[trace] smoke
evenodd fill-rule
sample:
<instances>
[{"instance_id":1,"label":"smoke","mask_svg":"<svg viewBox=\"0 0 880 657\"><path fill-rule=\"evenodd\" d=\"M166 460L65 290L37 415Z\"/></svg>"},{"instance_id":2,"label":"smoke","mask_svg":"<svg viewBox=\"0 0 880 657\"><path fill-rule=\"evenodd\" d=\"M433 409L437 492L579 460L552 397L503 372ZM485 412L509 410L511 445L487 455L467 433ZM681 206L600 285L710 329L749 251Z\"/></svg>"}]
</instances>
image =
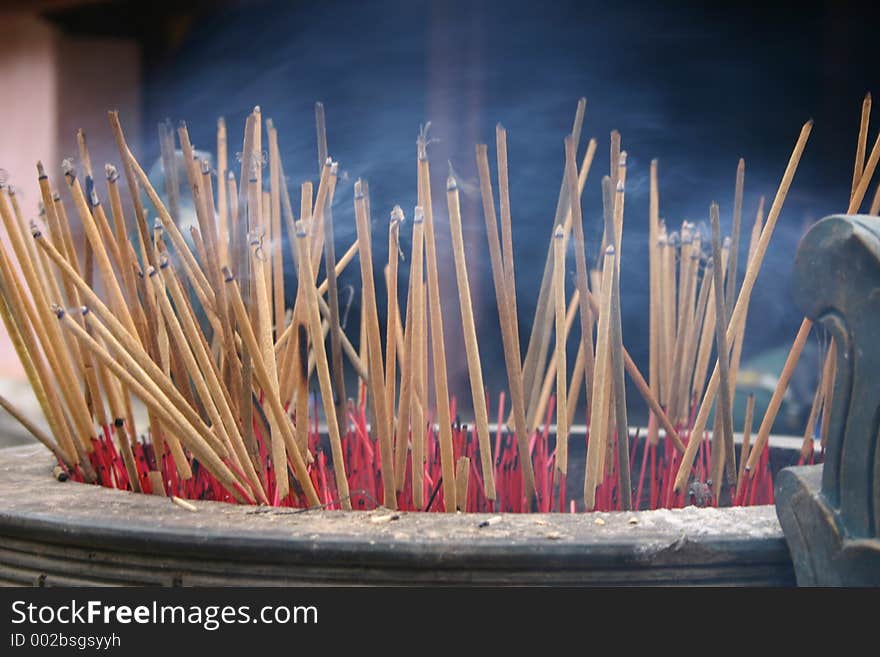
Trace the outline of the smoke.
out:
<instances>
[{"instance_id":1,"label":"smoke","mask_svg":"<svg viewBox=\"0 0 880 657\"><path fill-rule=\"evenodd\" d=\"M827 36L822 10L805 9L796 19L783 11L739 8L735 14L678 4L475 2L354 2L324 3L309 7L279 2L247 3L203 16L178 50L147 71L146 127L168 117L187 120L195 145L213 151L216 117L226 116L231 154L240 143L246 114L257 103L276 125L295 210L300 183L319 178L313 106L320 99L326 107L329 153L342 167L333 206L338 252L356 239L351 186L359 177L369 181L376 262L387 259L387 227L390 210L398 203L409 215L416 202L416 137L420 124L432 121L432 184L438 249L448 254L450 243L445 196L446 163L450 161L460 182L464 235L480 335L499 333L474 156L474 143L488 143L496 196L494 125L500 121L507 128L521 336L528 338L563 170L563 137L569 132L578 96L588 97L579 159L590 136L599 144L583 200L588 262L594 265L602 233L600 178L609 170L608 132L618 129L629 156L621 278L624 337L637 361L646 364L648 173L650 159L659 158L660 208L670 230L677 230L683 220L706 222L710 203L720 203L723 231L730 232L736 167L739 156L746 158L746 187L739 269L743 272L752 222L762 194L768 209L802 123L812 115L817 125L777 228L753 298L745 355L790 340L800 319L790 300L792 258L799 238L812 222L832 212L845 210L861 95L867 90L867 65L827 67L859 53L841 54ZM483 341L483 362L494 364L486 382L495 391L504 383L500 340ZM450 257L441 258L445 308L453 321L456 299ZM411 227L401 229L401 250L409 254ZM358 283L355 265L344 274L340 284ZM460 347L460 337L448 330L448 341ZM787 29L793 38L768 38ZM848 34L837 21L833 35ZM871 42L868 36L842 45Z\"/></svg>"}]
</instances>

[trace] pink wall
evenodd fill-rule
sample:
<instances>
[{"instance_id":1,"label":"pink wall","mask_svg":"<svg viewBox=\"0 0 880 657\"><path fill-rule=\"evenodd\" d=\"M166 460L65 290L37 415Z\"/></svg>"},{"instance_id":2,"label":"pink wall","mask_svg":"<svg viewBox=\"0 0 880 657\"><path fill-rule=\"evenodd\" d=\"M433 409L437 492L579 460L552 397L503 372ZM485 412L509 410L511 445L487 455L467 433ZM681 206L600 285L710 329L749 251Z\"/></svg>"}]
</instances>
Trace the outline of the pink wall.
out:
<instances>
[{"instance_id":1,"label":"pink wall","mask_svg":"<svg viewBox=\"0 0 880 657\"><path fill-rule=\"evenodd\" d=\"M136 146L139 142L140 106L140 53L136 43L128 40L71 36L39 17L24 14L0 12L0 123L0 169L4 170L8 183L13 185L26 218L36 217L39 195L35 164L41 159L54 186L60 183L60 163L63 158L77 156L76 131L80 127L85 130L100 195L102 188L104 162L119 163L106 118L107 109L119 109L129 142ZM0 325L0 377L24 376L4 329ZM6 242L5 231L0 227L0 239Z\"/></svg>"}]
</instances>

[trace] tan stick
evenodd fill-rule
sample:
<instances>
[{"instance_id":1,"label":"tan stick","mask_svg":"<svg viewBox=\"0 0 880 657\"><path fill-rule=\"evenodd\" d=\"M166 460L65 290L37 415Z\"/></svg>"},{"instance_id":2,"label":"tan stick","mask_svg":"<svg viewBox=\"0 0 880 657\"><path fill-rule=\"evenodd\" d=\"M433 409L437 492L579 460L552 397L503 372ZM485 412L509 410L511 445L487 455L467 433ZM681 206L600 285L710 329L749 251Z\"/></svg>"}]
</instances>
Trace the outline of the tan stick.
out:
<instances>
[{"instance_id":1,"label":"tan stick","mask_svg":"<svg viewBox=\"0 0 880 657\"><path fill-rule=\"evenodd\" d=\"M868 187L880 160L880 133L879 133L872 148L863 172L861 179L852 196L846 213L851 214L857 213L867 192Z\"/></svg>"},{"instance_id":2,"label":"tan stick","mask_svg":"<svg viewBox=\"0 0 880 657\"><path fill-rule=\"evenodd\" d=\"M427 404L427 392L425 367L427 335L425 304L424 267L424 212L418 205L414 210L411 267L410 272L411 300L413 308L411 319L413 324L411 348L407 350L406 366L412 382L411 402L412 452L411 456L413 487L413 502L416 509L424 508L424 482L425 442L426 427L423 407ZM401 421L402 431L406 432L406 426ZM418 404L420 399L424 404Z\"/></svg>"},{"instance_id":3,"label":"tan stick","mask_svg":"<svg viewBox=\"0 0 880 657\"><path fill-rule=\"evenodd\" d=\"M229 209L229 201L227 181L228 167L228 144L225 118L221 117L217 121L217 201L218 221L218 253L223 264L229 264L229 242L230 232Z\"/></svg>"},{"instance_id":4,"label":"tan stick","mask_svg":"<svg viewBox=\"0 0 880 657\"><path fill-rule=\"evenodd\" d=\"M449 398L443 318L439 283L438 260L433 217L426 135L423 131L418 140L417 161L418 180L423 206L424 220L425 261L427 273L428 309L430 316L431 348L433 363L435 391L443 483L445 510L452 513L457 507L456 502L455 470ZM367 257L362 253L362 261Z\"/></svg>"},{"instance_id":5,"label":"tan stick","mask_svg":"<svg viewBox=\"0 0 880 657\"><path fill-rule=\"evenodd\" d=\"M296 237L299 244L300 285L305 287L304 296L309 327L312 337L312 345L314 354L333 458L335 479L341 504L344 510L351 510L351 504L339 426L337 420L328 360L321 330L321 322L317 304L317 293L314 286L315 276L311 269L311 263L308 257L308 244L304 225L301 223ZM389 473L393 491L393 468Z\"/></svg>"},{"instance_id":6,"label":"tan stick","mask_svg":"<svg viewBox=\"0 0 880 657\"><path fill-rule=\"evenodd\" d=\"M761 453L769 438L771 430L789 383L813 324L811 320L804 318L792 346L781 373L776 387L766 410L756 438L755 444L746 467L747 471L754 471Z\"/></svg>"},{"instance_id":7,"label":"tan stick","mask_svg":"<svg viewBox=\"0 0 880 657\"><path fill-rule=\"evenodd\" d=\"M319 174L328 156L328 149L324 105L320 102L315 102L315 109L317 142L318 164L318 168Z\"/></svg>"},{"instance_id":8,"label":"tan stick","mask_svg":"<svg viewBox=\"0 0 880 657\"><path fill-rule=\"evenodd\" d=\"M753 288L780 213L813 125L812 121L808 121L802 129L784 174L752 258L746 271L741 289L727 328L726 338L731 342L743 324ZM718 389L719 381L717 362L693 426L692 435L699 436L705 431L708 415ZM676 492L681 492L686 486L700 440L691 440L684 454L676 477L674 488Z\"/></svg>"},{"instance_id":9,"label":"tan stick","mask_svg":"<svg viewBox=\"0 0 880 657\"><path fill-rule=\"evenodd\" d=\"M744 159L740 158L737 168L731 238L731 245L728 264L726 270L726 281L725 306L729 315L735 303L736 290L737 286L739 247L742 216L742 208L744 189L745 165Z\"/></svg>"},{"instance_id":10,"label":"tan stick","mask_svg":"<svg viewBox=\"0 0 880 657\"><path fill-rule=\"evenodd\" d=\"M394 435L394 430L396 389L397 325L399 316L398 307L398 266L400 253L399 242L399 232L400 224L403 220L403 212L399 206L395 206L392 210L389 226L388 257L388 264L385 270L386 278L387 300L385 367L386 401L388 405L388 418L391 425L391 434Z\"/></svg>"},{"instance_id":11,"label":"tan stick","mask_svg":"<svg viewBox=\"0 0 880 657\"><path fill-rule=\"evenodd\" d=\"M861 110L860 123L860 127L858 135L851 192L851 197L855 195L856 191L861 179L864 170L867 139L871 109L872 97L869 91L864 98Z\"/></svg>"},{"instance_id":12,"label":"tan stick","mask_svg":"<svg viewBox=\"0 0 880 657\"><path fill-rule=\"evenodd\" d=\"M599 482L600 454L603 442L607 440L607 425L609 405L607 379L606 380L607 369L602 366L596 368L596 380L593 387L592 412L590 416L589 439L585 472L584 501L587 510L592 511L595 506L595 492ZM613 279L612 275L603 275L600 304L599 308L596 347L597 354L608 354L610 348L611 302ZM609 274L613 273L615 254L614 247L610 245L604 251L603 271Z\"/></svg>"},{"instance_id":13,"label":"tan stick","mask_svg":"<svg viewBox=\"0 0 880 657\"><path fill-rule=\"evenodd\" d=\"M365 197L361 180L355 184L355 214L361 255L360 259L362 283L365 305L362 318L365 322L366 332L372 406L378 425L375 429L379 439L384 495L383 502L386 507L393 509L397 508L395 484L393 450L390 424L388 420L384 372L378 318L368 218ZM451 510L455 508L453 499ZM444 490L450 487L446 484Z\"/></svg>"},{"instance_id":14,"label":"tan stick","mask_svg":"<svg viewBox=\"0 0 880 657\"><path fill-rule=\"evenodd\" d=\"M554 364L556 370L557 412L556 449L556 469L563 475L567 475L568 455L568 431L567 388L566 339L565 262L564 232L562 226L557 226L554 236L555 256L554 278L553 282L555 294L555 328L556 338Z\"/></svg>"},{"instance_id":15,"label":"tan stick","mask_svg":"<svg viewBox=\"0 0 880 657\"><path fill-rule=\"evenodd\" d=\"M718 354L720 390L716 406L721 432L720 448L712 455L714 498L719 499L722 483L722 468L727 486L735 485L736 473L735 453L733 439L732 407L729 365L729 346L726 333L727 319L724 301L723 265L713 269L713 286L717 293L713 295L716 315L716 347ZM719 207L714 202L710 208L710 218L712 225L712 246L713 260L722 264L720 221ZM692 436L692 440L701 440L700 435Z\"/></svg>"},{"instance_id":16,"label":"tan stick","mask_svg":"<svg viewBox=\"0 0 880 657\"><path fill-rule=\"evenodd\" d=\"M510 303L512 317L518 318L515 278L511 212L510 207L507 148L507 133L502 124L498 123L496 127L496 149L498 172L499 206L501 225L502 253L508 302ZM516 345L516 352L521 353L518 329L513 335Z\"/></svg>"},{"instance_id":17,"label":"tan stick","mask_svg":"<svg viewBox=\"0 0 880 657\"><path fill-rule=\"evenodd\" d=\"M649 183L649 268L650 275L649 295L649 384L653 394L658 398L662 397L660 389L661 382L659 358L664 349L662 342L663 333L661 329L661 309L660 254L658 242L660 230L659 221L659 199L658 162L655 158L650 164ZM654 446L659 438L658 423L649 421L649 432L648 439Z\"/></svg>"},{"instance_id":18,"label":"tan stick","mask_svg":"<svg viewBox=\"0 0 880 657\"><path fill-rule=\"evenodd\" d=\"M456 497L458 506L456 510L464 512L468 510L466 507L468 495L468 488L470 469L470 458L466 456L460 456L456 463L456 473L455 477L456 483Z\"/></svg>"},{"instance_id":19,"label":"tan stick","mask_svg":"<svg viewBox=\"0 0 880 657\"><path fill-rule=\"evenodd\" d=\"M750 446L752 426L753 425L755 398L754 393L750 393L747 398L745 418L743 428L743 436L740 457L740 461L737 480L736 496L739 497L746 465L750 455Z\"/></svg>"},{"instance_id":20,"label":"tan stick","mask_svg":"<svg viewBox=\"0 0 880 657\"><path fill-rule=\"evenodd\" d=\"M489 432L488 411L470 290L463 240L458 184L451 174L447 182L447 200L459 302L474 412L474 419L477 431L480 453L481 470L487 498L493 502L496 498L493 461ZM467 480L467 472L465 472L465 488ZM466 498L459 503L465 504Z\"/></svg>"},{"instance_id":21,"label":"tan stick","mask_svg":"<svg viewBox=\"0 0 880 657\"><path fill-rule=\"evenodd\" d=\"M524 490L528 506L533 508L537 502L533 468L529 451L529 437L523 388L523 374L519 355L515 351L515 342L512 334L516 331L515 318L510 317L510 305L507 298L504 271L488 163L487 150L485 145L479 143L476 147L476 155L490 255L491 265L501 328L503 345L514 419L514 424L524 484Z\"/></svg>"}]
</instances>

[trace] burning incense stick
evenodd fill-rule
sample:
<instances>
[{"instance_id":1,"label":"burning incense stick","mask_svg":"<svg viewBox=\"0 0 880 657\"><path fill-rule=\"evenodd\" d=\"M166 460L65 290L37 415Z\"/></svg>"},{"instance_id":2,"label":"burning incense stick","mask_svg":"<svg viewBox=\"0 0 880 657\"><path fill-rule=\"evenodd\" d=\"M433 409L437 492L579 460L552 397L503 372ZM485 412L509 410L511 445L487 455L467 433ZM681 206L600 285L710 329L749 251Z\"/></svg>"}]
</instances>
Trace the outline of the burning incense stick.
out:
<instances>
[{"instance_id":1,"label":"burning incense stick","mask_svg":"<svg viewBox=\"0 0 880 657\"><path fill-rule=\"evenodd\" d=\"M568 457L568 422L567 399L566 329L565 272L565 255L564 232L562 226L557 226L554 236L555 258L554 276L553 281L555 296L555 329L556 335L555 358L557 399L556 403L557 417L556 444L556 468L563 477L567 475Z\"/></svg>"},{"instance_id":2,"label":"burning incense stick","mask_svg":"<svg viewBox=\"0 0 880 657\"><path fill-rule=\"evenodd\" d=\"M491 266L501 327L505 361L514 414L514 424L526 498L532 507L537 502L533 468L528 448L528 432L525 413L525 402L523 388L523 377L519 356L516 352L514 339L512 334L515 330L515 318L510 317L511 308L507 298L503 263L488 165L487 149L485 145L479 144L475 148L490 255Z\"/></svg>"},{"instance_id":3,"label":"burning incense stick","mask_svg":"<svg viewBox=\"0 0 880 657\"><path fill-rule=\"evenodd\" d=\"M589 434L590 438L588 445L584 489L584 503L587 510L595 509L595 500L596 488L599 483L599 455L602 443L607 440L608 398L608 390L605 366L598 366L596 370L596 381L593 387L592 411ZM600 304L598 313L598 325L596 347L596 354L609 354L611 331L611 301L613 285L613 271L615 255L614 247L610 245L606 247L602 270L609 275L603 275Z\"/></svg>"},{"instance_id":4,"label":"burning incense stick","mask_svg":"<svg viewBox=\"0 0 880 657\"><path fill-rule=\"evenodd\" d=\"M341 442L340 429L335 411L333 391L328 361L321 330L320 317L316 301L317 293L314 287L314 274L311 270L311 264L307 256L308 246L305 229L302 225L295 236L299 244L300 285L305 287L306 312L310 330L321 392L333 458L337 489L343 509L351 510L348 481L346 476L345 461ZM307 416L297 419L301 422L307 422ZM379 378L374 376L375 381Z\"/></svg>"},{"instance_id":5,"label":"burning incense stick","mask_svg":"<svg viewBox=\"0 0 880 657\"><path fill-rule=\"evenodd\" d=\"M447 199L459 302L475 419L480 452L481 469L487 498L493 502L496 498L494 467L494 461L490 445L488 415L477 336L473 312L463 240L458 187L455 178L450 174L447 183Z\"/></svg>"},{"instance_id":6,"label":"burning incense stick","mask_svg":"<svg viewBox=\"0 0 880 657\"><path fill-rule=\"evenodd\" d=\"M719 266L713 270L715 295L714 303L717 320L716 325L716 345L718 356L720 388L716 408L722 435L720 442L721 447L713 456L713 492L715 499L719 499L722 482L722 468L728 486L735 485L735 456L733 440L732 408L731 397L731 384L729 376L729 351L726 333L727 319L724 301L723 268ZM722 263L721 248L720 217L718 204L713 203L710 208L710 216L712 227L712 252L714 261Z\"/></svg>"},{"instance_id":7,"label":"burning incense stick","mask_svg":"<svg viewBox=\"0 0 880 657\"><path fill-rule=\"evenodd\" d=\"M399 206L395 206L392 210L389 226L388 263L386 270L387 295L385 369L386 400L388 405L388 416L391 428L391 434L394 435L395 404L396 392L397 324L399 319L398 306L398 264L400 256L399 239L399 231L400 225L403 220L403 212Z\"/></svg>"},{"instance_id":8,"label":"burning incense stick","mask_svg":"<svg viewBox=\"0 0 880 657\"><path fill-rule=\"evenodd\" d=\"M619 257L612 274L611 325L610 346L614 401L618 451L617 458L619 493L621 510L630 510L632 506L632 498L629 449L629 429L626 406L624 371L620 289ZM619 225L622 229L622 220L625 173L625 153L620 153L621 171L618 177L615 209L620 219ZM615 248L619 253L620 232L615 239Z\"/></svg>"},{"instance_id":9,"label":"burning incense stick","mask_svg":"<svg viewBox=\"0 0 880 657\"><path fill-rule=\"evenodd\" d=\"M369 370L369 383L372 400L372 408L379 425L374 428L379 438L379 447L382 464L384 495L383 504L392 510L397 508L395 489L393 450L391 434L392 429L387 416L388 406L386 398L384 370L380 339L369 229L366 202L361 181L355 183L355 213L360 251L361 276L365 302L362 319L366 322ZM452 509L456 508L453 502Z\"/></svg>"}]
</instances>

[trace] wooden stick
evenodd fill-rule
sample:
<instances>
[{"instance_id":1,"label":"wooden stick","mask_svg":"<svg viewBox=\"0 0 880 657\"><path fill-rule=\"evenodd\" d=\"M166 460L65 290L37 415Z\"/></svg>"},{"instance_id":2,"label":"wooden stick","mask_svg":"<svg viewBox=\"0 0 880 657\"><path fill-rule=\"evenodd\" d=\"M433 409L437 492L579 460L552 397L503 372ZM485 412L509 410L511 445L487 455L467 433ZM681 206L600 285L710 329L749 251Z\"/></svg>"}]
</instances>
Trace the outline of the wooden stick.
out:
<instances>
[{"instance_id":1,"label":"wooden stick","mask_svg":"<svg viewBox=\"0 0 880 657\"><path fill-rule=\"evenodd\" d=\"M435 391L443 483L445 510L450 513L457 508L456 499L455 470L449 399L444 330L439 283L438 260L434 228L426 134L423 130L419 137L417 147L417 169L424 214L425 261L427 273L428 309L430 315L431 349L433 363ZM367 256L362 252L361 261Z\"/></svg>"},{"instance_id":2,"label":"wooden stick","mask_svg":"<svg viewBox=\"0 0 880 657\"><path fill-rule=\"evenodd\" d=\"M822 374L824 390L823 395L823 400L822 421L820 429L820 444L823 452L826 446L830 428L831 413L835 391L835 387L837 363L837 347L836 342L832 337Z\"/></svg>"},{"instance_id":3,"label":"wooden stick","mask_svg":"<svg viewBox=\"0 0 880 657\"><path fill-rule=\"evenodd\" d=\"M735 303L738 271L738 260L742 213L742 206L744 190L745 162L741 157L737 167L733 213L733 220L728 264L726 270L726 281L725 306L729 315Z\"/></svg>"},{"instance_id":4,"label":"wooden stick","mask_svg":"<svg viewBox=\"0 0 880 657\"><path fill-rule=\"evenodd\" d=\"M308 246L305 226L301 223L296 236L299 244L300 285L305 287L306 312L312 339L312 345L318 373L318 377L332 451L336 484L341 504L344 510L351 510L351 504L339 426L337 420L328 360L321 332L321 322L317 304L317 294L314 284L315 277L311 269L311 263L308 257ZM387 470L383 468L383 472L388 472L393 491L393 470Z\"/></svg>"},{"instance_id":5,"label":"wooden stick","mask_svg":"<svg viewBox=\"0 0 880 657\"><path fill-rule=\"evenodd\" d=\"M714 498L719 499L722 483L722 468L727 486L735 485L736 473L735 450L733 440L732 405L729 372L729 347L726 328L728 324L724 299L723 266L713 268L713 286L717 293L713 295L716 315L716 345L718 356L720 390L716 406L721 432L720 448L712 455ZM712 246L713 260L722 264L721 245L720 217L718 204L714 203L710 207L710 218L712 225ZM700 435L692 436L692 440L701 440Z\"/></svg>"},{"instance_id":6,"label":"wooden stick","mask_svg":"<svg viewBox=\"0 0 880 657\"><path fill-rule=\"evenodd\" d=\"M272 240L270 244L271 260L271 266L275 335L279 337L284 328L285 314L285 292L283 252L282 248L281 171L277 132L272 121L267 119L267 132L269 143L271 232Z\"/></svg>"},{"instance_id":7,"label":"wooden stick","mask_svg":"<svg viewBox=\"0 0 880 657\"><path fill-rule=\"evenodd\" d=\"M228 145L226 123L224 117L219 117L217 121L217 167L216 174L218 183L217 189L218 251L222 264L230 264L229 251L230 222L229 217L229 201L227 181L228 173Z\"/></svg>"},{"instance_id":8,"label":"wooden stick","mask_svg":"<svg viewBox=\"0 0 880 657\"><path fill-rule=\"evenodd\" d=\"M447 181L447 201L449 212L450 228L462 325L474 413L474 418L479 444L482 475L487 498L491 501L496 500L496 492L494 476L494 461L490 442L488 412L478 343L469 284L462 230L458 185L451 173ZM465 489L467 480L467 472L465 472ZM465 504L466 497L458 503Z\"/></svg>"},{"instance_id":9,"label":"wooden stick","mask_svg":"<svg viewBox=\"0 0 880 657\"><path fill-rule=\"evenodd\" d=\"M667 234L665 241L661 241L661 249L663 257L663 296L662 307L664 314L665 351L663 352L665 377L661 386L661 394L665 395L664 400L666 408L670 408L672 392L672 379L674 372L674 346L676 338L677 328L676 324L678 303L675 267L676 233Z\"/></svg>"},{"instance_id":10,"label":"wooden stick","mask_svg":"<svg viewBox=\"0 0 880 657\"><path fill-rule=\"evenodd\" d=\"M618 257L613 273L610 310L611 316L610 343L615 419L617 432L618 460L618 482L621 510L630 510L632 506L632 493L629 448L629 429L626 406L622 330L619 261ZM614 246L618 253L620 244L626 172L625 167L626 155L624 151L620 156L620 163L615 204L615 214L619 216Z\"/></svg>"},{"instance_id":11,"label":"wooden stick","mask_svg":"<svg viewBox=\"0 0 880 657\"><path fill-rule=\"evenodd\" d=\"M567 475L568 453L568 431L567 388L566 339L565 260L564 229L558 225L554 235L555 257L554 277L553 282L555 294L555 330L556 334L554 364L556 371L556 386L557 394L556 469L563 475Z\"/></svg>"},{"instance_id":12,"label":"wooden stick","mask_svg":"<svg viewBox=\"0 0 880 657\"><path fill-rule=\"evenodd\" d=\"M328 150L325 115L324 106L322 102L315 102L315 109L317 142L318 164L318 168L319 176L328 156Z\"/></svg>"},{"instance_id":13,"label":"wooden stick","mask_svg":"<svg viewBox=\"0 0 880 657\"><path fill-rule=\"evenodd\" d=\"M397 509L395 489L394 462L391 432L392 428L388 420L384 372L377 308L370 239L370 230L365 197L361 180L355 183L355 214L361 255L360 259L362 283L365 305L362 319L366 324L369 369L372 406L378 425L375 429L379 439L379 447L382 466L384 495L383 504L390 509ZM453 492L453 501L450 511L455 509ZM450 488L447 484L444 489Z\"/></svg>"},{"instance_id":14,"label":"wooden stick","mask_svg":"<svg viewBox=\"0 0 880 657\"><path fill-rule=\"evenodd\" d=\"M515 318L510 317L511 308L507 298L504 270L488 164L487 149L484 144L477 144L476 155L492 270L498 308L506 366L513 410L515 431L524 485L524 491L528 506L533 508L537 507L537 500L533 468L528 445L529 436L526 415L523 374L519 355L515 350L515 342L512 334L516 331Z\"/></svg>"},{"instance_id":15,"label":"wooden stick","mask_svg":"<svg viewBox=\"0 0 880 657\"><path fill-rule=\"evenodd\" d=\"M851 197L855 195L856 191L861 179L864 170L867 139L871 109L872 99L870 92L868 92L863 101L860 119L860 127L858 135L851 191Z\"/></svg>"},{"instance_id":16,"label":"wooden stick","mask_svg":"<svg viewBox=\"0 0 880 657\"><path fill-rule=\"evenodd\" d=\"M399 206L395 206L392 210L389 226L388 257L388 264L385 270L386 278L387 300L385 368L386 401L388 405L388 418L391 425L391 432L393 437L394 431L396 390L397 324L399 318L398 307L398 264L400 256L399 239L399 232L400 224L403 220L403 212Z\"/></svg>"},{"instance_id":17,"label":"wooden stick","mask_svg":"<svg viewBox=\"0 0 880 657\"><path fill-rule=\"evenodd\" d=\"M784 174L752 258L746 271L737 301L729 321L726 336L731 342L744 321L753 288L780 213L812 128L813 122L809 120L802 129ZM710 379L692 430L692 435L700 436L705 429L710 409L718 389L719 381L717 362ZM674 484L674 491L681 492L686 486L700 440L689 441L688 447L683 456Z\"/></svg>"},{"instance_id":18,"label":"wooden stick","mask_svg":"<svg viewBox=\"0 0 880 657\"><path fill-rule=\"evenodd\" d=\"M468 488L470 469L470 458L466 456L460 456L456 463L456 473L455 477L456 483L456 497L458 506L456 510L464 512L468 510L466 507L468 495Z\"/></svg>"},{"instance_id":19,"label":"wooden stick","mask_svg":"<svg viewBox=\"0 0 880 657\"><path fill-rule=\"evenodd\" d=\"M599 482L600 453L602 449L602 442L607 440L608 403L606 369L603 365L595 369L596 379L593 387L592 412L590 418L589 439L585 472L584 501L587 511L595 509L595 492ZM613 275L603 275L599 310L596 349L597 354L608 354L610 349L611 305ZM609 245L605 250L603 265L603 271L609 274L613 272L615 253L613 245Z\"/></svg>"},{"instance_id":20,"label":"wooden stick","mask_svg":"<svg viewBox=\"0 0 880 657\"><path fill-rule=\"evenodd\" d=\"M745 467L750 455L750 444L754 413L755 398L754 393L750 393L747 398L745 418L743 428L743 436L740 457L740 461L737 480L736 495L739 498L740 490L744 480Z\"/></svg>"},{"instance_id":21,"label":"wooden stick","mask_svg":"<svg viewBox=\"0 0 880 657\"><path fill-rule=\"evenodd\" d=\"M661 311L661 269L659 242L660 229L659 222L659 201L658 160L653 158L650 165L649 182L649 335L649 385L655 397L661 398L661 379L660 356L664 351L665 347L662 342L663 334L661 327L662 320ZM659 441L658 423L649 421L649 432L648 439L653 446Z\"/></svg>"},{"instance_id":22,"label":"wooden stick","mask_svg":"<svg viewBox=\"0 0 880 657\"><path fill-rule=\"evenodd\" d=\"M0 406L28 432L36 439L51 451L58 461L70 467L72 466L72 462L55 441L40 428L28 419L28 417L4 397L0 395Z\"/></svg>"},{"instance_id":23,"label":"wooden stick","mask_svg":"<svg viewBox=\"0 0 880 657\"><path fill-rule=\"evenodd\" d=\"M687 399L681 400L682 396L687 397L683 382L684 352L685 342L688 336L688 329L692 318L695 277L695 261L690 257L693 247L693 240L690 223L683 222L681 231L682 239L680 262L677 327L672 360L674 369L670 383L669 411L673 422L678 423L682 421L682 407L687 405Z\"/></svg>"},{"instance_id":24,"label":"wooden stick","mask_svg":"<svg viewBox=\"0 0 880 657\"><path fill-rule=\"evenodd\" d=\"M421 205L414 208L411 266L410 273L411 302L413 310L410 318L412 322L411 345L407 350L406 366L407 370L406 376L411 380L410 410L412 433L412 451L411 456L413 487L413 504L418 509L424 508L424 472L426 428L424 414L424 407L427 403L427 388L425 384L425 368L427 333L425 305L424 266L424 213ZM407 429L402 417L398 429L404 436ZM418 404L420 398L425 404Z\"/></svg>"},{"instance_id":25,"label":"wooden stick","mask_svg":"<svg viewBox=\"0 0 880 657\"><path fill-rule=\"evenodd\" d=\"M810 332L813 324L811 320L804 318L792 346L781 373L776 387L766 410L756 438L755 444L746 467L749 472L754 471L762 451L769 438L771 430L791 378Z\"/></svg>"},{"instance_id":26,"label":"wooden stick","mask_svg":"<svg viewBox=\"0 0 880 657\"><path fill-rule=\"evenodd\" d=\"M511 307L511 316L518 319L518 312L516 298L513 243L512 233L509 190L507 147L507 133L502 124L498 123L496 127L496 150L498 171L499 205L501 225L502 253L508 301ZM515 341L517 353L521 353L518 329L513 335Z\"/></svg>"},{"instance_id":27,"label":"wooden stick","mask_svg":"<svg viewBox=\"0 0 880 657\"><path fill-rule=\"evenodd\" d=\"M82 278L55 248L43 236L39 231L34 231L34 237L38 244L61 270L63 275L76 286L86 305L94 312L84 313L85 324L100 337L119 358L124 360L127 369L136 373L143 373L142 381L147 381L161 390L161 396L167 397L181 415L194 427L198 427L202 420L194 411L193 407L145 350L135 337L131 335L112 311L107 307ZM225 456L225 448L209 432L205 438L221 456ZM106 326L97 320L95 315L99 316Z\"/></svg>"},{"instance_id":28,"label":"wooden stick","mask_svg":"<svg viewBox=\"0 0 880 657\"><path fill-rule=\"evenodd\" d=\"M880 134L879 132L867 161L861 179L852 196L848 207L847 214L857 213L867 192L868 187L880 160Z\"/></svg>"}]
</instances>

